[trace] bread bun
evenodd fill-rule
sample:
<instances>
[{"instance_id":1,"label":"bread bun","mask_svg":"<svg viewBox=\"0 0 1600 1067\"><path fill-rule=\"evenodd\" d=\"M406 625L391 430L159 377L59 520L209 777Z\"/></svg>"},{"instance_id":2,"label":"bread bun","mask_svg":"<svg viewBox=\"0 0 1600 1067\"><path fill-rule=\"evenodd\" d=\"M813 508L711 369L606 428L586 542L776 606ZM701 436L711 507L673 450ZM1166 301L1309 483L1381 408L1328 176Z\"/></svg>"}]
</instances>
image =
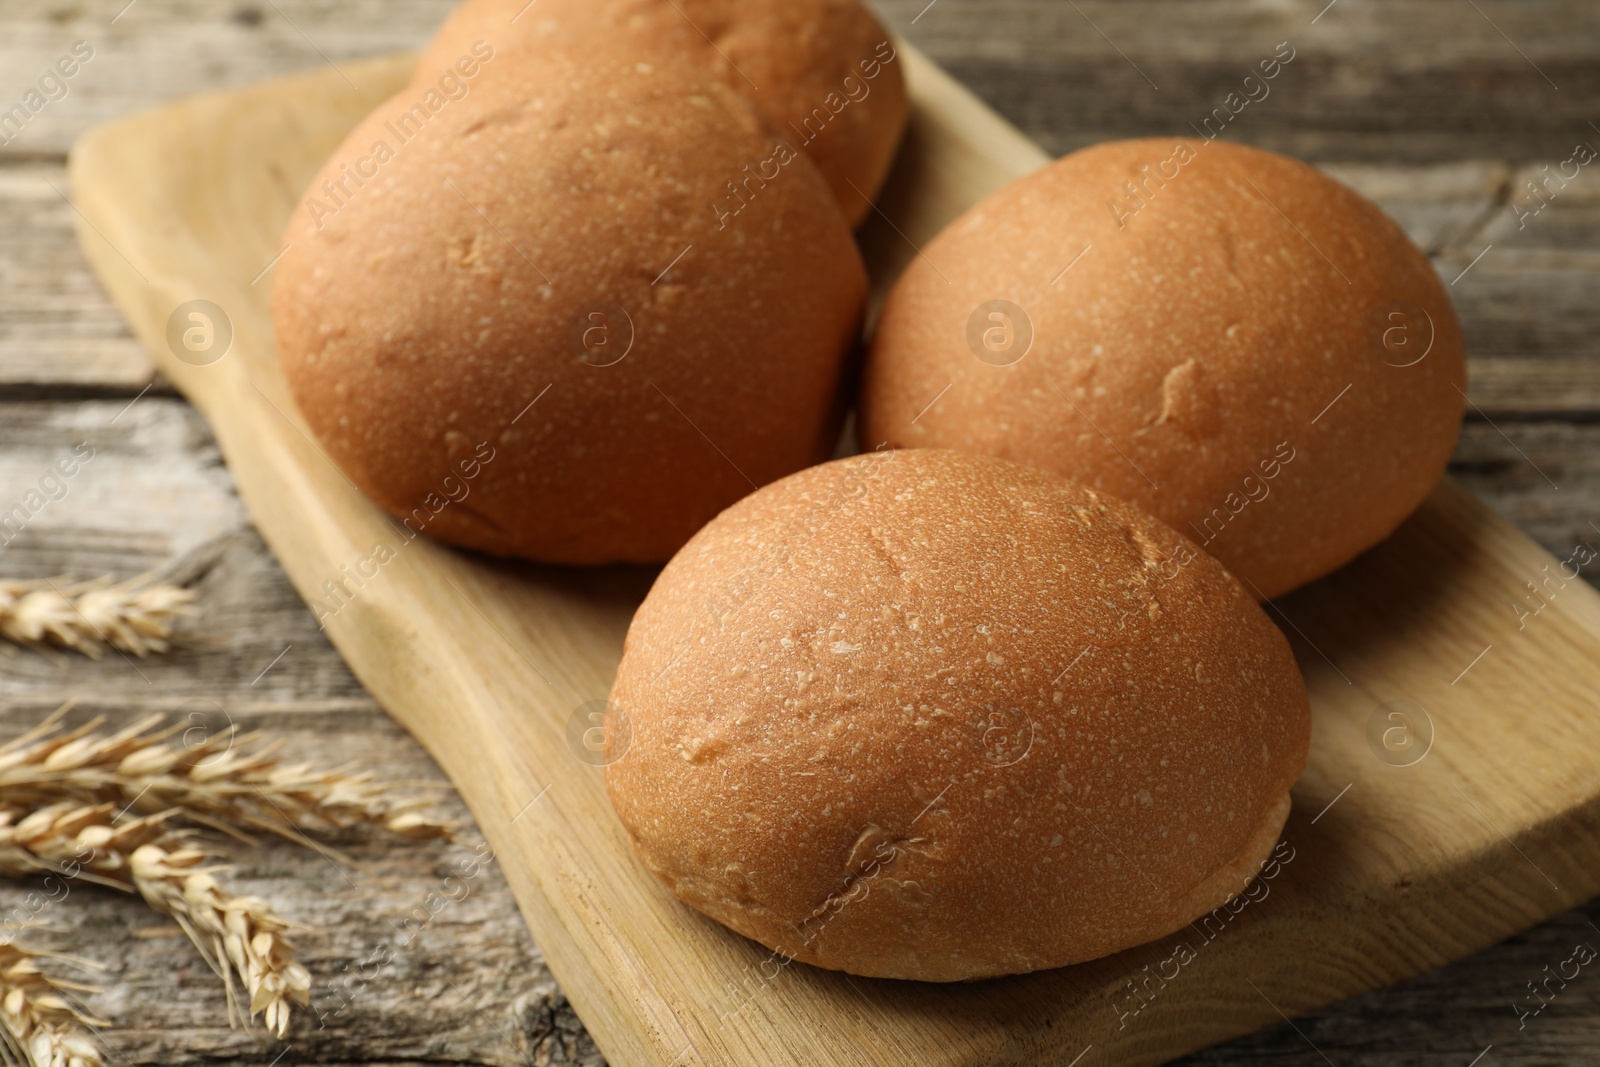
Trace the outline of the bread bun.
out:
<instances>
[{"instance_id":1,"label":"bread bun","mask_svg":"<svg viewBox=\"0 0 1600 1067\"><path fill-rule=\"evenodd\" d=\"M553 53L510 90L495 87L493 46L479 41L472 73L426 88L415 82L359 125L320 173L288 227L273 300L280 359L296 402L326 452L360 488L417 532L494 553L562 563L664 560L717 512L757 486L827 457L838 434L841 364L858 340L867 282L858 252L821 176L805 158L775 148L776 137L743 98L691 63L646 63L598 49L577 57ZM720 226L708 206L744 165L776 154L784 163L738 217Z\"/></svg>"},{"instance_id":2,"label":"bread bun","mask_svg":"<svg viewBox=\"0 0 1600 1067\"><path fill-rule=\"evenodd\" d=\"M914 260L887 299L866 368L860 411L863 442L908 447L949 447L982 452L1046 468L1134 502L1201 543L1265 599L1333 570L1390 534L1432 489L1452 452L1464 404L1465 366L1461 334L1447 294L1427 259L1379 209L1336 181L1295 160L1226 143L1179 140L1107 143L1072 154L996 192L949 226Z\"/></svg>"},{"instance_id":3,"label":"bread bun","mask_svg":"<svg viewBox=\"0 0 1600 1067\"><path fill-rule=\"evenodd\" d=\"M521 71L537 73L540 58L554 49L582 55L598 49L613 53L632 52L644 63L668 54L686 58L707 75L745 96L784 139L818 165L852 227L863 220L888 173L908 116L908 98L898 55L889 31L857 0L541 0L531 8L526 0L465 0L448 19L418 65L419 79L448 67L477 40L484 39L508 58L495 76L514 77Z\"/></svg>"},{"instance_id":4,"label":"bread bun","mask_svg":"<svg viewBox=\"0 0 1600 1067\"><path fill-rule=\"evenodd\" d=\"M1241 891L1273 848L1310 743L1308 698L1287 644L1252 597L1214 560L1137 508L1036 469L950 450L912 450L855 457L802 471L740 501L695 536L664 569L630 626L608 718L610 799L645 863L681 899L731 928L795 959L860 975L950 981L1055 967L1105 955L1171 932ZM620 715L632 741L621 749Z\"/></svg>"}]
</instances>

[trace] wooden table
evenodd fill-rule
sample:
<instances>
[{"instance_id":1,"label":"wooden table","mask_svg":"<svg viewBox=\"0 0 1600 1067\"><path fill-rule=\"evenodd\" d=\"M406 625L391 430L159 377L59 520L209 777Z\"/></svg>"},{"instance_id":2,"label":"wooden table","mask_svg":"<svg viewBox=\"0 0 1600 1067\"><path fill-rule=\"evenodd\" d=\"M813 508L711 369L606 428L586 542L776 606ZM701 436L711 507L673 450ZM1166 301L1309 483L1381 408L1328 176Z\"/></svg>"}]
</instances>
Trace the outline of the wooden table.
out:
<instances>
[{"instance_id":1,"label":"wooden table","mask_svg":"<svg viewBox=\"0 0 1600 1067\"><path fill-rule=\"evenodd\" d=\"M1451 471L1562 558L1600 532L1600 160L1532 194L1527 183L1559 169L1582 140L1600 149L1600 4L1549 0L882 0L883 17L1054 152L1116 137L1186 133L1239 87L1248 70L1287 40L1296 54L1267 97L1244 108L1226 135L1311 159L1378 201L1434 256L1467 330L1472 406ZM6 0L0 8L0 108L6 108L79 40L94 50L66 88L0 150L0 503L7 507L78 441L92 441L97 456L0 554L0 577L164 573L195 586L203 611L177 654L156 661L0 656L0 731L16 732L68 697L118 723L153 709L270 729L295 755L327 762L355 758L388 778L443 780L422 751L390 721L350 675L251 528L203 421L158 377L89 272L75 244L63 162L73 139L95 123L181 95L422 43L451 5L448 0ZM440 908L443 878L478 843L467 814L448 792L441 806L469 827L454 845L348 840L348 866L282 843L238 851L233 881L314 928L299 943L321 989L282 1049L260 1033L227 1031L220 989L175 927L130 900L84 888L44 916L56 930L41 935L107 965L91 1007L116 1024L103 1034L111 1063L340 1063L597 1064L603 1061L541 961L503 882L492 867ZM1584 940L1600 947L1600 906L1590 904L1457 965L1192 1057L1186 1063L1472 1064L1550 1063L1591 1058L1600 1029L1600 978L1584 972L1520 1030L1511 1003ZM396 961L367 983L354 978L359 962L387 943ZM438 911L409 941L396 927L430 907ZM26 889L2 885L0 910L19 903Z\"/></svg>"}]
</instances>

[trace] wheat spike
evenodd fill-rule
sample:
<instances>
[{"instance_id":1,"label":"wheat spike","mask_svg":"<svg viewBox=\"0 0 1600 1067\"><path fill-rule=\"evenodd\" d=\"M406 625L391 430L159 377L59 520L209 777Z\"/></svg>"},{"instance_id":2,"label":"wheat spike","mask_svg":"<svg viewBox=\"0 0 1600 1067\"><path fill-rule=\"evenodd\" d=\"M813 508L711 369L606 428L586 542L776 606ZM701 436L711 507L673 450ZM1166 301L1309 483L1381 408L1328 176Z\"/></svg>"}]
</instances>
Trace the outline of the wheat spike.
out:
<instances>
[{"instance_id":1,"label":"wheat spike","mask_svg":"<svg viewBox=\"0 0 1600 1067\"><path fill-rule=\"evenodd\" d=\"M77 1010L62 993L67 990L86 990L90 987L48 978L40 969L36 960L56 954L38 952L8 942L0 943L0 1062L10 1067L106 1067L87 1027L107 1025L102 1021Z\"/></svg>"},{"instance_id":2,"label":"wheat spike","mask_svg":"<svg viewBox=\"0 0 1600 1067\"><path fill-rule=\"evenodd\" d=\"M69 797L86 803L113 801L137 806L142 811L177 809L192 820L220 828L242 825L281 834L305 842L296 831L322 832L362 825L376 826L410 839L449 837L450 827L423 814L424 800L394 797L392 787L345 766L320 771L306 764L280 764L275 757L278 745L262 742L260 735L223 731L183 746L180 726L166 728L160 715L151 716L116 732L100 732L101 718L68 732L57 728L63 708L38 727L0 747L0 795L13 803L49 803Z\"/></svg>"},{"instance_id":3,"label":"wheat spike","mask_svg":"<svg viewBox=\"0 0 1600 1067\"><path fill-rule=\"evenodd\" d=\"M178 617L194 614L192 591L165 583L148 583L141 579L114 585L107 578L84 583L46 581L30 582L0 582L0 640L35 648L48 646L73 650L97 659L107 646L142 657L168 650L172 627Z\"/></svg>"},{"instance_id":4,"label":"wheat spike","mask_svg":"<svg viewBox=\"0 0 1600 1067\"><path fill-rule=\"evenodd\" d=\"M226 986L230 1025L261 1014L269 1030L281 1038L286 1032L293 1003L309 1004L310 974L294 958L286 923L259 899L229 895L216 883L213 858L179 819L235 833L240 825L272 831L309 845L303 833L368 824L414 839L450 836L449 828L419 812L419 800L393 798L391 787L346 767L320 771L304 764L279 764L276 746L231 730L182 746L182 724L168 728L157 714L117 731L104 731L100 717L71 730L60 728L65 706L30 731L0 747L0 876L22 877L50 871L134 892L179 924ZM127 816L135 808L147 814Z\"/></svg>"},{"instance_id":5,"label":"wheat spike","mask_svg":"<svg viewBox=\"0 0 1600 1067\"><path fill-rule=\"evenodd\" d=\"M232 976L241 978L249 999L243 1010L250 1018L262 1013L267 1029L281 1039L287 1033L292 1003L309 1004L310 974L294 957L292 945L283 937L290 927L258 898L231 896L221 889L211 874L216 868L201 867L209 858L200 850L185 846L170 851L155 843L137 848L129 859L135 886L148 903L174 918L198 947L210 966L225 980L231 1024L240 1011Z\"/></svg>"},{"instance_id":6,"label":"wheat spike","mask_svg":"<svg viewBox=\"0 0 1600 1067\"><path fill-rule=\"evenodd\" d=\"M80 877L139 894L150 906L175 920L225 984L230 1026L261 1013L268 1029L281 1039L287 1031L292 1003L309 1004L310 974L294 957L292 946L283 936L291 928L265 902L251 897L233 896L221 888L213 875L223 868L210 865L215 859L195 844L192 834L168 825L175 811L119 819L116 805L63 802L25 814L0 808L0 874L16 876L50 870L67 877ZM248 1000L241 1006L235 979L242 982Z\"/></svg>"}]
</instances>

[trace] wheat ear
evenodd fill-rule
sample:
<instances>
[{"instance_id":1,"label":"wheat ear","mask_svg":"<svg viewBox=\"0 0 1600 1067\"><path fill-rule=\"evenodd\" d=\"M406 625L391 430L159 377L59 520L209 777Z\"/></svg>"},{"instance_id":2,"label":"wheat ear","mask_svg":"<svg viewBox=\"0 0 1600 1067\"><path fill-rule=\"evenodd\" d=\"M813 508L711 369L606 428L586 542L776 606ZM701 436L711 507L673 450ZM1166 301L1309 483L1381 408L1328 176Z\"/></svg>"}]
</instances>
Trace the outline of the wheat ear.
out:
<instances>
[{"instance_id":1,"label":"wheat ear","mask_svg":"<svg viewBox=\"0 0 1600 1067\"><path fill-rule=\"evenodd\" d=\"M16 877L50 870L65 878L79 877L139 894L151 907L176 921L225 984L230 1026L261 1013L268 1029L281 1039L287 1031L291 1003L309 1004L310 974L296 959L284 935L291 927L260 899L230 895L217 884L212 857L196 844L191 833L168 825L175 810L148 816L119 818L115 804L82 805L67 801L25 814L0 808L0 874ZM234 979L241 981L249 999L241 1006Z\"/></svg>"},{"instance_id":2,"label":"wheat ear","mask_svg":"<svg viewBox=\"0 0 1600 1067\"><path fill-rule=\"evenodd\" d=\"M88 987L47 977L38 966L39 958L61 958L82 964L86 961L30 950L9 942L0 943L0 1063L15 1067L106 1067L87 1028L107 1024L80 1011L62 994L67 990L93 991Z\"/></svg>"},{"instance_id":3,"label":"wheat ear","mask_svg":"<svg viewBox=\"0 0 1600 1067\"><path fill-rule=\"evenodd\" d=\"M324 832L368 824L410 839L449 837L450 827L423 814L424 800L394 797L393 787L346 766L320 770L303 763L281 764L275 757L279 745L262 742L260 734L226 731L190 739L181 724L166 728L160 715L145 718L117 732L102 732L103 718L69 731L58 728L64 707L31 731L0 747L0 795L13 803L51 803L68 797L83 802L121 802L144 811L178 809L188 818L220 829L243 825L306 841L295 831Z\"/></svg>"},{"instance_id":4,"label":"wheat ear","mask_svg":"<svg viewBox=\"0 0 1600 1067\"><path fill-rule=\"evenodd\" d=\"M0 582L0 640L36 648L48 646L69 649L97 659L107 646L142 657L168 650L173 623L180 616L193 615L193 592L167 583L150 583L140 580L118 584L101 579L84 583L46 581L26 582Z\"/></svg>"}]
</instances>

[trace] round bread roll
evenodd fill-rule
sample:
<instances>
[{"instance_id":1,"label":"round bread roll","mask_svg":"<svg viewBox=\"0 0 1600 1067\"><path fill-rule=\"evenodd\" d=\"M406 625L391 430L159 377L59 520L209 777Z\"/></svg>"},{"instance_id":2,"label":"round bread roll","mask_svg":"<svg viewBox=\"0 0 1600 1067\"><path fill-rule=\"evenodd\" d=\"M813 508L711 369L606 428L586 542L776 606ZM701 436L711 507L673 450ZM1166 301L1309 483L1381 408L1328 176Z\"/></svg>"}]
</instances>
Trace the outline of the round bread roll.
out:
<instances>
[{"instance_id":1,"label":"round bread roll","mask_svg":"<svg viewBox=\"0 0 1600 1067\"><path fill-rule=\"evenodd\" d=\"M541 58L555 48L577 54L630 51L643 63L665 54L683 57L746 98L790 145L816 162L853 227L871 211L871 201L887 176L910 110L897 49L887 29L857 0L541 0L531 9L525 0L465 0L445 23L419 63L417 78L425 80L448 68L481 37L508 58L496 77L536 74ZM727 208L737 210L743 190L742 175L732 176L737 190L726 191Z\"/></svg>"},{"instance_id":2,"label":"round bread roll","mask_svg":"<svg viewBox=\"0 0 1600 1067\"><path fill-rule=\"evenodd\" d=\"M281 363L298 406L328 454L355 484L417 532L492 553L574 564L663 561L715 514L751 489L830 455L841 419L841 366L858 341L867 283L858 252L821 176L807 160L784 148L742 97L685 62L643 65L599 51L546 58L540 78L521 79L513 92L497 91L490 72L504 58L479 41L474 64L447 86L410 86L364 121L324 167L289 226L276 279L274 310ZM720 227L706 205L747 162L779 157L782 170L736 219Z\"/></svg>"},{"instance_id":3,"label":"round bread roll","mask_svg":"<svg viewBox=\"0 0 1600 1067\"><path fill-rule=\"evenodd\" d=\"M1289 645L1239 583L1183 537L1129 505L1037 469L947 449L872 453L811 468L744 498L696 535L664 569L630 626L608 717L608 795L645 864L684 902L788 957L860 975L946 981L1024 972L1096 958L1165 935L1242 891L1275 844L1308 751L1310 709Z\"/></svg>"},{"instance_id":4,"label":"round bread roll","mask_svg":"<svg viewBox=\"0 0 1600 1067\"><path fill-rule=\"evenodd\" d=\"M1389 535L1438 482L1456 439L1464 403L1465 365L1461 333L1447 296L1428 260L1376 206L1310 167L1275 154L1220 142L1145 140L1101 145L1073 154L996 192L949 226L906 271L887 299L869 358L859 409L863 443L980 451L1062 473L1140 505L1204 546L1262 598L1274 597L1333 570Z\"/></svg>"}]
</instances>

